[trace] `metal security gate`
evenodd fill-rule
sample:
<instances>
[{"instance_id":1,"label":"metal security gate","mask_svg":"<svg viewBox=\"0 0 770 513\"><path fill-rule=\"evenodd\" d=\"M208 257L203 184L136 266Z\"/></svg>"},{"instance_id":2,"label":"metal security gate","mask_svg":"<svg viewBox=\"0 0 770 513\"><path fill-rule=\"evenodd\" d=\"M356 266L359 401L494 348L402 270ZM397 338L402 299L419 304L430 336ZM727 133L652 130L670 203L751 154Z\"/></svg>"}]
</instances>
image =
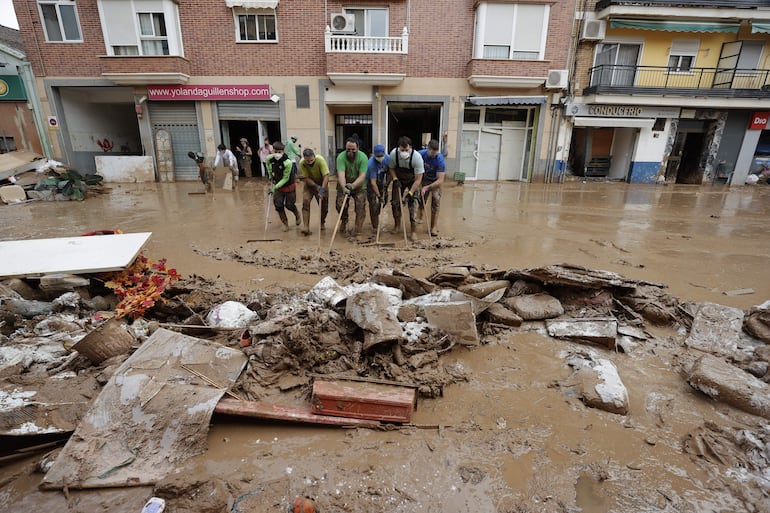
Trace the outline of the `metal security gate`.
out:
<instances>
[{"instance_id":1,"label":"metal security gate","mask_svg":"<svg viewBox=\"0 0 770 513\"><path fill-rule=\"evenodd\" d=\"M172 142L175 180L184 181L197 180L199 176L197 165L186 155L190 151L197 152L202 150L200 134L195 102L181 102L177 103L163 102L151 102L149 106L150 116L153 132L159 129L164 129L170 134Z\"/></svg>"},{"instance_id":2,"label":"metal security gate","mask_svg":"<svg viewBox=\"0 0 770 513\"><path fill-rule=\"evenodd\" d=\"M221 101L217 103L217 112L220 120L260 121L280 121L280 109L278 105L272 102L250 101Z\"/></svg>"}]
</instances>

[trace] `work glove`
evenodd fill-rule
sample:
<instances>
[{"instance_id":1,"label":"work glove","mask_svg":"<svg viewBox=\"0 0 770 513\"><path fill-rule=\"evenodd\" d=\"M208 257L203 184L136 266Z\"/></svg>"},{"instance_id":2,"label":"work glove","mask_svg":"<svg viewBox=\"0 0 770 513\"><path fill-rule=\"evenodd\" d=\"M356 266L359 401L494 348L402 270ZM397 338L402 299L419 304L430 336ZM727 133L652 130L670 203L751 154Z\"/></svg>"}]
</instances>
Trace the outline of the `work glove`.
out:
<instances>
[{"instance_id":1,"label":"work glove","mask_svg":"<svg viewBox=\"0 0 770 513\"><path fill-rule=\"evenodd\" d=\"M269 194L274 194L276 190L276 186L274 185L273 185L270 187Z\"/></svg>"},{"instance_id":2,"label":"work glove","mask_svg":"<svg viewBox=\"0 0 770 513\"><path fill-rule=\"evenodd\" d=\"M345 194L347 195L351 195L353 191L353 186L350 184L346 184L345 187Z\"/></svg>"},{"instance_id":3,"label":"work glove","mask_svg":"<svg viewBox=\"0 0 770 513\"><path fill-rule=\"evenodd\" d=\"M380 201L381 205L385 205L387 202L387 194L382 194L380 197Z\"/></svg>"},{"instance_id":4,"label":"work glove","mask_svg":"<svg viewBox=\"0 0 770 513\"><path fill-rule=\"evenodd\" d=\"M405 204L413 199L413 193L411 190L407 190L404 194L402 203Z\"/></svg>"},{"instance_id":5,"label":"work glove","mask_svg":"<svg viewBox=\"0 0 770 513\"><path fill-rule=\"evenodd\" d=\"M323 197L325 195L326 191L326 189L322 187L319 187L318 190L319 197Z\"/></svg>"}]
</instances>

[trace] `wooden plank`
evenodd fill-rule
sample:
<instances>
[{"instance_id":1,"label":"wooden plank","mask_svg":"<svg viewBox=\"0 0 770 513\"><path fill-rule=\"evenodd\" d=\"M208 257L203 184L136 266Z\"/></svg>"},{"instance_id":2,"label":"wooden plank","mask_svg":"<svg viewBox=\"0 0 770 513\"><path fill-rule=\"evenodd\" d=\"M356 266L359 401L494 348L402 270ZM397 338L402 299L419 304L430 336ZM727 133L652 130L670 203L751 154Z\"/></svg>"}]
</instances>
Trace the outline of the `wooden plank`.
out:
<instances>
[{"instance_id":1,"label":"wooden plank","mask_svg":"<svg viewBox=\"0 0 770 513\"><path fill-rule=\"evenodd\" d=\"M381 426L379 422L368 420L336 417L316 414L310 409L303 409L287 406L272 404L260 401L249 401L224 398L215 407L215 413L289 422L327 425L375 428Z\"/></svg>"},{"instance_id":2,"label":"wooden plank","mask_svg":"<svg viewBox=\"0 0 770 513\"><path fill-rule=\"evenodd\" d=\"M326 415L391 422L409 422L416 403L416 390L412 388L371 383L330 381L314 380L311 403L314 413Z\"/></svg>"},{"instance_id":3,"label":"wooden plank","mask_svg":"<svg viewBox=\"0 0 770 513\"><path fill-rule=\"evenodd\" d=\"M36 277L53 273L66 273L77 274L115 271L123 269L131 264L152 234L150 231L142 233L102 235L97 236L5 241L0 241L0 278L19 277Z\"/></svg>"}]
</instances>

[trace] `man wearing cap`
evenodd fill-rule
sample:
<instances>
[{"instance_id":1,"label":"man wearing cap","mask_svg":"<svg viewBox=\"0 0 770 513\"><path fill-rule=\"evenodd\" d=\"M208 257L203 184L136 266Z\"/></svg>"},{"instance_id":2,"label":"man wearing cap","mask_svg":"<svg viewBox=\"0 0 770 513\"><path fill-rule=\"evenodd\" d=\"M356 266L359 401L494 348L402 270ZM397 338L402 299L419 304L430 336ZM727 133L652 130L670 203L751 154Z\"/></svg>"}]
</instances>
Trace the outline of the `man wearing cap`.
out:
<instances>
[{"instance_id":1,"label":"man wearing cap","mask_svg":"<svg viewBox=\"0 0 770 513\"><path fill-rule=\"evenodd\" d=\"M296 144L298 139L296 135L292 135L285 145L285 152L291 161L297 163L298 159L301 152L301 145Z\"/></svg>"},{"instance_id":2,"label":"man wearing cap","mask_svg":"<svg viewBox=\"0 0 770 513\"><path fill-rule=\"evenodd\" d=\"M401 136L398 140L398 147L392 150L388 164L393 182L391 202L394 220L394 234L400 230L401 218L404 203L407 207L409 212L410 226L409 238L412 238L416 228L415 207L420 201L419 196L424 169L423 159L419 152L413 149L411 139L406 136Z\"/></svg>"},{"instance_id":3,"label":"man wearing cap","mask_svg":"<svg viewBox=\"0 0 770 513\"><path fill-rule=\"evenodd\" d=\"M303 150L303 157L300 162L299 167L300 175L304 181L302 209L302 215L304 222L303 235L310 235L309 222L310 224L310 208L313 198L316 198L320 206L320 230L324 230L326 217L328 213L328 197L327 192L329 176L328 164L322 156L316 155L310 147Z\"/></svg>"},{"instance_id":4,"label":"man wearing cap","mask_svg":"<svg viewBox=\"0 0 770 513\"><path fill-rule=\"evenodd\" d=\"M387 187L389 183L389 171L388 166L389 156L386 154L384 145L378 144L373 147L373 156L369 159L366 176L366 180L368 185L367 192L367 196L369 204L369 210L372 226L375 234L378 228L380 212L382 207L387 201Z\"/></svg>"},{"instance_id":5,"label":"man wearing cap","mask_svg":"<svg viewBox=\"0 0 770 513\"><path fill-rule=\"evenodd\" d=\"M440 205L441 195L441 188L443 184L446 170L444 156L439 150L439 142L433 138L428 144L428 148L424 149L419 152L423 159L425 172L422 179L421 198L424 203L423 207L427 207L427 202L429 199L431 204L430 231L432 236L437 236L438 232L437 227L437 222Z\"/></svg>"},{"instance_id":6,"label":"man wearing cap","mask_svg":"<svg viewBox=\"0 0 770 513\"><path fill-rule=\"evenodd\" d=\"M252 177L252 160L253 154L251 146L246 138L240 138L239 144L236 148L236 151L241 160L241 165L244 171L245 176L248 178Z\"/></svg>"},{"instance_id":7,"label":"man wearing cap","mask_svg":"<svg viewBox=\"0 0 770 513\"><path fill-rule=\"evenodd\" d=\"M347 227L348 215L348 206L344 200L345 196L352 196L355 205L354 209L356 214L355 229L351 235L356 236L362 231L365 218L366 190L366 177L368 161L366 155L358 150L358 144L351 138L347 138L346 143L346 149L337 156L336 163L336 168L338 180L335 204L337 212L341 212L341 229L344 234ZM343 211L343 204L346 204Z\"/></svg>"}]
</instances>

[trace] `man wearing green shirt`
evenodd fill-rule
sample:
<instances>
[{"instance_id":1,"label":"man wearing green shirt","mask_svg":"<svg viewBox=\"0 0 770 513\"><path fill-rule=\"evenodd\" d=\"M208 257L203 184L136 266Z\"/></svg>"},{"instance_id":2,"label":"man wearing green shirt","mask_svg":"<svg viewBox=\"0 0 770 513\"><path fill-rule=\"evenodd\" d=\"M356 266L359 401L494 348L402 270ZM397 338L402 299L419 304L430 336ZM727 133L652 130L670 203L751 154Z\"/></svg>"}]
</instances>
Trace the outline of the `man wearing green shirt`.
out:
<instances>
[{"instance_id":1,"label":"man wearing green shirt","mask_svg":"<svg viewBox=\"0 0 770 513\"><path fill-rule=\"evenodd\" d=\"M303 151L303 157L300 162L299 167L300 174L304 182L303 193L302 212L304 223L304 228L301 232L305 235L310 235L309 222L310 224L310 208L313 198L317 199L320 205L320 230L324 230L326 217L328 213L328 195L327 195L329 175L329 169L327 163L323 157L319 155L315 155L314 150L307 148Z\"/></svg>"},{"instance_id":2,"label":"man wearing green shirt","mask_svg":"<svg viewBox=\"0 0 770 513\"><path fill-rule=\"evenodd\" d=\"M296 135L292 135L285 145L285 152L289 159L293 162L297 163L299 156L301 152L301 145L296 144L298 139Z\"/></svg>"},{"instance_id":3,"label":"man wearing green shirt","mask_svg":"<svg viewBox=\"0 0 770 513\"><path fill-rule=\"evenodd\" d=\"M335 204L337 212L341 212L341 228L344 233L346 231L348 218L348 211L347 204L342 211L345 196L352 196L356 216L355 229L352 233L353 237L359 235L362 231L365 218L366 194L366 175L368 164L368 157L359 150L357 141L352 138L347 138L345 151L339 154L336 160L336 167L338 180Z\"/></svg>"}]
</instances>

